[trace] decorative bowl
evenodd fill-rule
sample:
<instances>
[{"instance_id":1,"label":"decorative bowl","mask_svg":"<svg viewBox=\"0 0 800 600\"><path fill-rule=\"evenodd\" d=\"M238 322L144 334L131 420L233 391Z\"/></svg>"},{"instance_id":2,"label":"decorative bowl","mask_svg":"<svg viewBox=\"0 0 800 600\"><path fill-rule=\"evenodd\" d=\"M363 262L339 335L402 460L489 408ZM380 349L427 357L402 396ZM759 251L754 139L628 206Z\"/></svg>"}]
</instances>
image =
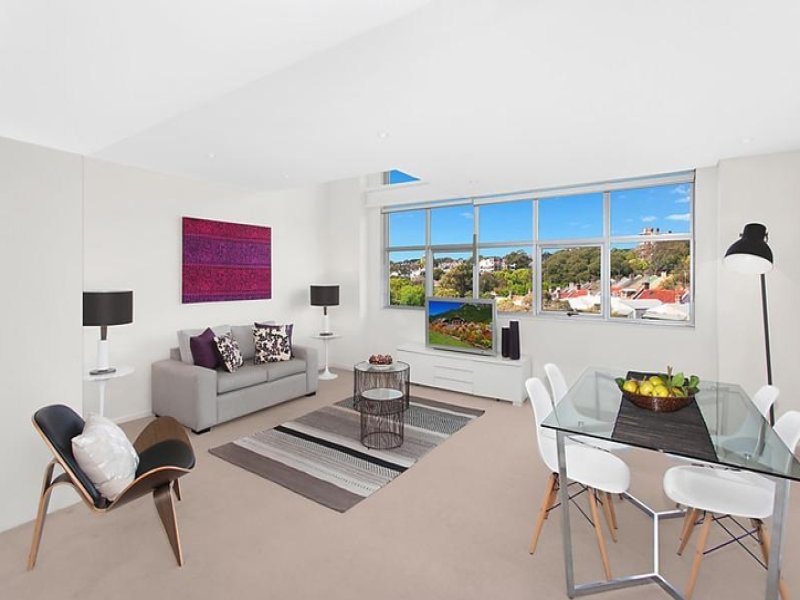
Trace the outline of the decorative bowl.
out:
<instances>
[{"instance_id":1,"label":"decorative bowl","mask_svg":"<svg viewBox=\"0 0 800 600\"><path fill-rule=\"evenodd\" d=\"M370 369L378 371L384 371L388 370L392 368L392 364L382 364L370 363Z\"/></svg>"},{"instance_id":2,"label":"decorative bowl","mask_svg":"<svg viewBox=\"0 0 800 600\"><path fill-rule=\"evenodd\" d=\"M694 399L694 395L682 397L669 396L665 397L646 396L622 391L622 396L638 407L655 412L674 412L690 404Z\"/></svg>"},{"instance_id":3,"label":"decorative bowl","mask_svg":"<svg viewBox=\"0 0 800 600\"><path fill-rule=\"evenodd\" d=\"M625 379L620 378L616 380L623 397L638 407L655 412L674 412L692 403L698 390L699 378L693 375L687 378L681 373L673 377L672 368L668 366L667 373L656 373L628 372ZM628 391L623 388L623 384L627 381L633 380L640 383L654 376L661 378L668 389L681 391L682 395L655 396Z\"/></svg>"}]
</instances>

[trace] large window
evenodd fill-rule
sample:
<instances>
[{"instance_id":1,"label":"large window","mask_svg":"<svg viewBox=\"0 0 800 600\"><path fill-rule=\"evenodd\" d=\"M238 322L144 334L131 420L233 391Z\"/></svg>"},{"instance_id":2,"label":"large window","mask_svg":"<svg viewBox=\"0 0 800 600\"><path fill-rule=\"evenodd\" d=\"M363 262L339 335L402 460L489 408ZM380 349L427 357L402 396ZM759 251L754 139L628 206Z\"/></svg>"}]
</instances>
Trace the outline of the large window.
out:
<instances>
[{"instance_id":1,"label":"large window","mask_svg":"<svg viewBox=\"0 0 800 600\"><path fill-rule=\"evenodd\" d=\"M594 186L573 193L554 191L476 199L407 210L390 208L385 214L385 261L388 283L386 297L389 306L423 306L425 296L494 298L499 312L544 315L631 322L674 322L687 324L693 322L693 172L650 180Z\"/></svg>"}]
</instances>

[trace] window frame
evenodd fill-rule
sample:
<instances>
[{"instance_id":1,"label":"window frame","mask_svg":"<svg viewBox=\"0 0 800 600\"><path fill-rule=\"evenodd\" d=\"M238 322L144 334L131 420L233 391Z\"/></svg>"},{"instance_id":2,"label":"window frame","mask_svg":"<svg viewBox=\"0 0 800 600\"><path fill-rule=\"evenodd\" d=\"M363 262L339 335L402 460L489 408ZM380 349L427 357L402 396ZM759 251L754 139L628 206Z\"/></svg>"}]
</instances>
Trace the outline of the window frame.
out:
<instances>
[{"instance_id":1,"label":"window frame","mask_svg":"<svg viewBox=\"0 0 800 600\"><path fill-rule=\"evenodd\" d=\"M425 306L391 305L389 279L390 269L389 258L390 252L407 251L421 251L425 258L425 297L433 295L433 255L445 252L473 253L473 298L480 298L480 253L483 249L515 247L529 250L531 258L531 284L533 303L531 310L518 312L497 312L507 318L529 318L601 321L631 325L681 327L694 327L696 315L695 220L695 170L669 175L609 182L594 185L458 199L449 201L384 207L382 216L383 226L382 247L383 251L382 288L383 308L423 310ZM689 276L691 297L689 319L685 321L675 321L652 319L630 319L611 316L611 249L620 244L642 244L642 235L611 235L611 194L616 191L656 187L670 184L688 185L690 219L688 233L662 233L647 235L647 242L688 241L690 255ZM562 311L542 310L542 250L556 248L562 249L574 247L599 247L601 254L600 291L602 306L599 314L573 313ZM557 202L557 198L585 194L592 192L603 192L603 235L599 237L575 238L559 240L540 240L539 235L539 207L542 200ZM480 210L485 204L527 201L532 202L532 239L480 242ZM449 244L431 245L431 210L449 206L471 207L473 211L473 237L471 246L464 244ZM389 217L390 213L422 210L425 214L425 246L389 246Z\"/></svg>"}]
</instances>

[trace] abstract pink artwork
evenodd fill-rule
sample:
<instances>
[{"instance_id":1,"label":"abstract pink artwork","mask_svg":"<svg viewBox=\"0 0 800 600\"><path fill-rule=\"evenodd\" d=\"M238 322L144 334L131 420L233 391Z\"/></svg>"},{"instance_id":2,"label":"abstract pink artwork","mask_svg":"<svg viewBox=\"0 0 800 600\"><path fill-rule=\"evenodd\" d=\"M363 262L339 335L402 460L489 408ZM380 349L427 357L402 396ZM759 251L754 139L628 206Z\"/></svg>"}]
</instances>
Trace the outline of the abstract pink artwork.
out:
<instances>
[{"instance_id":1,"label":"abstract pink artwork","mask_svg":"<svg viewBox=\"0 0 800 600\"><path fill-rule=\"evenodd\" d=\"M183 217L183 250L182 299L183 303L265 299L272 298L271 277L271 227L222 222L188 217Z\"/></svg>"}]
</instances>

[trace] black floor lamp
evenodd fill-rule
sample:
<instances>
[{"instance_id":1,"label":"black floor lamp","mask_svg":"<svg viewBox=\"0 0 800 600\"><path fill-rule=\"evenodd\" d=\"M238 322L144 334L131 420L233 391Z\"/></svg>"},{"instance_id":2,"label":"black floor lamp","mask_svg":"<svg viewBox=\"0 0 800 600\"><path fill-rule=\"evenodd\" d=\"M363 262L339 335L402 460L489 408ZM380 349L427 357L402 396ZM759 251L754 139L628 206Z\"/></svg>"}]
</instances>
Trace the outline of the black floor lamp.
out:
<instances>
[{"instance_id":1,"label":"black floor lamp","mask_svg":"<svg viewBox=\"0 0 800 600\"><path fill-rule=\"evenodd\" d=\"M769 385L773 384L771 361L766 284L765 274L773 268L773 254L767 242L768 236L765 225L757 223L750 223L745 226L740 238L728 248L724 260L725 266L740 273L760 275L763 321L766 353L767 380ZM770 406L770 424L774 425L774 406Z\"/></svg>"}]
</instances>

